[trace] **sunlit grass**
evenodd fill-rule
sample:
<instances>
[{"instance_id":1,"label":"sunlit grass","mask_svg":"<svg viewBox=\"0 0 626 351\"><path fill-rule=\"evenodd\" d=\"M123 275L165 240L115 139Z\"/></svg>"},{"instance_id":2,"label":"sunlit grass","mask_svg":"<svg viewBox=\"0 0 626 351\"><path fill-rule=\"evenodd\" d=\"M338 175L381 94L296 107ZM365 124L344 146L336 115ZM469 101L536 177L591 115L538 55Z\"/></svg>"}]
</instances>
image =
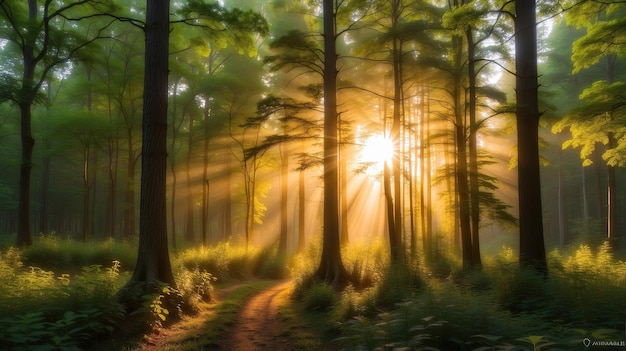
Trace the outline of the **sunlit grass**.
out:
<instances>
[{"instance_id":1,"label":"sunlit grass","mask_svg":"<svg viewBox=\"0 0 626 351\"><path fill-rule=\"evenodd\" d=\"M464 344L474 347L499 347L508 344L526 348L533 337L541 337L542 342L555 342L564 350L595 332L608 340L623 327L626 304L626 263L615 258L606 244L595 248L583 245L563 251L552 251L549 255L550 276L547 280L531 271L520 270L515 250L504 248L497 256L485 256L483 270L463 272L456 257L442 257L434 263L423 262L401 268L389 266L387 246L384 239L364 245L352 244L342 248L343 263L355 283L341 292L313 278L321 251L321 240L317 239L302 253L289 257L278 255L275 247L245 249L224 243L209 247L190 248L172 255L177 284L185 302L196 314L186 316L178 334L173 334L169 350L213 348L247 297L268 285L246 283L247 288L220 302L215 297L220 289L236 282L262 276L273 278L292 276L295 288L292 298L280 309L292 333L304 349L312 349L331 338L338 338L347 349L366 345L377 347L387 344L434 348L444 350ZM91 338L103 335L123 316L114 295L129 277L128 268L117 263L99 264L104 258L124 257L137 248L131 244L97 243L89 245L57 238L37 238L32 248L23 250L12 248L2 250L0 258L0 303L3 307L3 315L0 319L0 339L9 338L11 345L42 344L56 337L67 345L85 345ZM71 325L79 325L81 333L66 333ZM29 339L29 335L41 335L36 339Z\"/></svg>"},{"instance_id":2,"label":"sunlit grass","mask_svg":"<svg viewBox=\"0 0 626 351\"><path fill-rule=\"evenodd\" d=\"M389 291L380 287L381 281L373 288L362 291L346 290L336 305L332 307L334 318L340 322L342 329L337 341L349 350L363 347L373 349L382 345L413 348L426 347L443 350L465 347L472 349L484 347L497 349L511 347L526 349L536 342L540 344L554 343L560 350L580 349L584 336L596 340L622 340L626 305L626 264L613 258L606 243L595 250L583 245L564 255L556 251L549 254L550 276L547 280L533 271L520 269L514 250L504 248L497 257L485 257L483 270L461 273L452 262L449 277L425 275L426 286L391 307L380 303L380 292ZM430 271L426 266L424 272Z\"/></svg>"},{"instance_id":3,"label":"sunlit grass","mask_svg":"<svg viewBox=\"0 0 626 351\"><path fill-rule=\"evenodd\" d=\"M175 267L183 267L189 270L197 269L207 271L216 278L218 283L235 279L245 279L255 276L277 279L283 278L288 275L287 258L277 254L275 245L264 248L259 248L253 247L246 249L241 246L236 246L226 242L222 242L213 246L203 246L195 248L190 248L178 254L173 260Z\"/></svg>"},{"instance_id":4,"label":"sunlit grass","mask_svg":"<svg viewBox=\"0 0 626 351\"><path fill-rule=\"evenodd\" d=\"M69 273L80 271L80 267L87 265L95 265L108 266L114 261L120 262L121 270L132 270L135 266L137 251L136 243L120 242L114 240L98 241L85 243L68 238L64 238L54 234L50 235L40 236L35 239L32 245L24 249L22 253L24 264L28 266L34 266L58 272Z\"/></svg>"}]
</instances>

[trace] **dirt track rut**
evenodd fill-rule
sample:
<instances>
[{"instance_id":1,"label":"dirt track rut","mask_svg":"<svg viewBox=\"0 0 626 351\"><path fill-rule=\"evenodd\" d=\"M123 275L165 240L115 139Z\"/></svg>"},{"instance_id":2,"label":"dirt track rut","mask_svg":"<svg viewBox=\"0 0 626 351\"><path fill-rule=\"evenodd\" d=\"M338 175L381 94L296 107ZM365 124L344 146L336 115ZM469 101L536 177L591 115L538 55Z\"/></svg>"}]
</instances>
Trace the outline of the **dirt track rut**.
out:
<instances>
[{"instance_id":1,"label":"dirt track rut","mask_svg":"<svg viewBox=\"0 0 626 351\"><path fill-rule=\"evenodd\" d=\"M243 305L237 319L228 332L220 342L220 350L229 351L258 351L262 350L281 351L289 351L294 349L294 345L285 331L284 324L279 317L278 310L283 301L287 298L292 285L292 281L283 281L255 295Z\"/></svg>"}]
</instances>

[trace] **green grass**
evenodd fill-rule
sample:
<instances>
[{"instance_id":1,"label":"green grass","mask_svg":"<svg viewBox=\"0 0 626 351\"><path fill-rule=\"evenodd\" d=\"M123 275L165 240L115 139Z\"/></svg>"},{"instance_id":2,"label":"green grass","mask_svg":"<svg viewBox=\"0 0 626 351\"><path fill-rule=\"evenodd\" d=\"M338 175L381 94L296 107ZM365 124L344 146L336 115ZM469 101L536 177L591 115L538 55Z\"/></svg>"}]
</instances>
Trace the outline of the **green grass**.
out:
<instances>
[{"instance_id":1,"label":"green grass","mask_svg":"<svg viewBox=\"0 0 626 351\"><path fill-rule=\"evenodd\" d=\"M279 314L287 326L286 331L290 337L294 342L295 347L299 350L314 351L326 349L324 346L330 344L331 340L337 337L338 330L335 323L328 318L328 311L322 311L318 310L310 311L298 300L291 299L288 303L283 305L279 310Z\"/></svg>"},{"instance_id":2,"label":"green grass","mask_svg":"<svg viewBox=\"0 0 626 351\"><path fill-rule=\"evenodd\" d=\"M133 270L136 262L137 248L136 244L130 243L119 242L112 240L101 241L86 243L70 239L61 238L53 235L41 236L35 239L32 245L22 250L23 263L27 266L32 266L57 272L68 273L73 273L80 270L80 267L94 265L99 265L105 267L110 266L113 261L119 262L121 269L129 271Z\"/></svg>"},{"instance_id":3,"label":"green grass","mask_svg":"<svg viewBox=\"0 0 626 351\"><path fill-rule=\"evenodd\" d=\"M393 270L367 273L373 276L383 275L370 289L360 290L350 288L343 292L327 317L328 321L336 321L340 326L340 335L336 340L346 350L404 347L411 349L430 347L435 350L507 349L531 350L550 345L556 350L580 350L584 336L594 340L622 340L626 309L626 263L614 258L605 244L595 250L583 245L565 253L553 252L549 256L550 276L547 280L534 272L520 269L512 250L506 248L496 257L485 257L484 269L464 272L452 265L448 277L423 274L431 271L424 265L409 275L422 274L424 284L411 287L407 284L406 272Z\"/></svg>"},{"instance_id":4,"label":"green grass","mask_svg":"<svg viewBox=\"0 0 626 351\"><path fill-rule=\"evenodd\" d=\"M26 345L32 348L69 350L97 346L101 349L123 349L140 339L147 326L156 327L171 320L173 312L163 310L161 295L145 297L144 314L126 316L115 295L129 278L136 259L137 244L110 241L86 243L50 235L35 238L33 245L23 249L12 248L10 239L3 241L4 245L0 252L0 302L3 312L0 318L0 349L17 349ZM253 277L283 278L286 273L286 258L277 255L274 247L247 250L225 244L207 248L193 248L172 254L172 264L178 287L176 292L164 286L164 290L182 297L184 312L200 314L203 308L211 308L214 316L206 322L206 330L198 331L202 336L197 343L211 345L225 326L232 322L240 305L248 296L270 284L265 282L252 283L235 290L229 298L212 307L206 303L215 299L214 283L223 285ZM183 342L193 344L196 334ZM126 330L116 329L117 325L124 325ZM116 341L107 343L112 337Z\"/></svg>"},{"instance_id":5,"label":"green grass","mask_svg":"<svg viewBox=\"0 0 626 351\"><path fill-rule=\"evenodd\" d=\"M605 244L595 248L583 245L549 254L550 276L547 280L531 271L520 270L515 253L506 248L496 256L483 258L484 268L478 271L462 271L454 256L430 266L423 263L401 269L388 266L386 247L382 242L341 249L345 266L357 283L340 292L312 278L317 265L321 246L316 241L306 252L290 258L277 255L275 247L246 250L225 244L202 248L190 248L172 255L174 269L181 295L197 314L185 316L179 331L172 336L164 350L193 350L214 348L228 326L233 323L241 305L248 297L274 283L270 281L248 281L252 277L280 278L286 276L286 266L294 280L294 294L279 312L288 326L287 332L301 350L314 350L332 339L347 350L362 348L393 347L428 347L443 350L516 347L522 351L550 343L563 350L578 350L584 337L600 340L622 340L626 309L626 263L614 257ZM0 324L0 349L11 349L29 345L69 350L88 345L95 339L106 340L112 327L125 318L114 295L127 280L136 255L136 246L129 243L101 242L88 244L52 237L41 237L28 249L3 248L0 253L0 305L3 309ZM243 281L243 285L235 289L223 300L213 304L206 303L215 297L215 284L225 287ZM117 343L117 349L129 349L133 338L127 335L129 341Z\"/></svg>"}]
</instances>

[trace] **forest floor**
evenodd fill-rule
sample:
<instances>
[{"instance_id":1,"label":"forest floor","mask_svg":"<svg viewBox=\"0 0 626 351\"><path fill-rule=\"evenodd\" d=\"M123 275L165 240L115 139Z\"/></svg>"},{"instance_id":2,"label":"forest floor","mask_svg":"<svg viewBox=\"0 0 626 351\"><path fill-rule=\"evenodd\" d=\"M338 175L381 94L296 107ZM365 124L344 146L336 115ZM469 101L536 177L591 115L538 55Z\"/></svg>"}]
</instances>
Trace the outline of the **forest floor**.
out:
<instances>
[{"instance_id":1,"label":"forest floor","mask_svg":"<svg viewBox=\"0 0 626 351\"><path fill-rule=\"evenodd\" d=\"M166 328L159 328L145 338L144 342L135 351L159 351L176 350L180 348L204 350L243 351L270 350L274 351L313 350L311 346L316 350L332 350L336 348L329 345L302 345L296 334L302 330L294 332L294 324L282 316L281 309L290 304L290 294L293 287L293 281L275 281L248 297L237 309L237 314L234 320L218 336L208 339L216 339L209 342L205 341L189 342L190 339L202 340L201 333L215 333L215 330L202 330L208 325L201 321L214 318L211 314L220 314L214 309L207 309L195 316L185 319ZM217 300L216 305L228 300L230 295L235 293L237 289L243 288L251 282L247 282L217 290ZM301 325L295 328L301 329Z\"/></svg>"}]
</instances>

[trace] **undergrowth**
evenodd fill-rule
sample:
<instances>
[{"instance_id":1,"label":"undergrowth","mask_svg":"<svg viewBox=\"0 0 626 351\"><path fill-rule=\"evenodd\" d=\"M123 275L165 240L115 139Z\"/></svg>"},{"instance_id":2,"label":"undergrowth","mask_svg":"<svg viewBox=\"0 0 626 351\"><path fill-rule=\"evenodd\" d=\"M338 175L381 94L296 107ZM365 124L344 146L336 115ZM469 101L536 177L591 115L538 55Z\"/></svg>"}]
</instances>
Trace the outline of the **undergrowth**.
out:
<instances>
[{"instance_id":1,"label":"undergrowth","mask_svg":"<svg viewBox=\"0 0 626 351\"><path fill-rule=\"evenodd\" d=\"M135 267L137 252L137 247L135 243L125 242L120 242L113 240L99 241L86 243L68 238L63 238L53 233L46 235L42 235L35 239L33 244L22 251L22 258L25 265L37 267L47 270L70 272L72 273L81 267L89 265L97 265L106 266L110 265L112 261L118 261L124 269L131 270Z\"/></svg>"},{"instance_id":2,"label":"undergrowth","mask_svg":"<svg viewBox=\"0 0 626 351\"><path fill-rule=\"evenodd\" d=\"M207 302L214 301L214 284L218 281L223 283L235 279L246 279L257 277L276 279L283 278L288 274L286 257L277 254L276 246L247 250L224 243L211 247L192 248L173 254L172 264L177 284L176 289L163 285L155 293L139 297L143 302L141 309L129 314L119 302L117 294L128 280L135 263L137 247L134 243L120 243L112 241L85 243L52 235L39 236L29 248L17 249L6 245L0 251L0 305L2 309L0 316L0 350L80 350L95 347L99 349L122 349L131 345L133 340L110 341L112 333L124 337L135 338L141 336L128 333L142 333L168 323L182 313L194 313ZM170 306L167 302L175 294L177 306ZM131 330L119 331L120 326Z\"/></svg>"},{"instance_id":3,"label":"undergrowth","mask_svg":"<svg viewBox=\"0 0 626 351\"><path fill-rule=\"evenodd\" d=\"M73 276L66 274L57 275L54 272L35 267L24 267L21 254L18 250L11 248L1 253L0 262L0 284L4 287L0 291L0 305L4 308L0 320L0 349L15 350L81 350L84 345L93 339L111 332L115 324L123 318L124 312L123 307L116 301L115 294L127 278L127 274L121 273L119 261L114 261L108 269L98 265L85 266L80 273Z\"/></svg>"},{"instance_id":4,"label":"undergrowth","mask_svg":"<svg viewBox=\"0 0 626 351\"><path fill-rule=\"evenodd\" d=\"M189 270L197 269L208 272L219 281L227 281L235 279L245 279L255 276L264 278L279 279L288 276L286 257L277 254L275 246L270 246L262 249L256 248L250 248L246 249L240 246L234 246L227 242L222 242L213 246L203 246L196 248L191 248L179 253L175 260L179 267Z\"/></svg>"},{"instance_id":5,"label":"undergrowth","mask_svg":"<svg viewBox=\"0 0 626 351\"><path fill-rule=\"evenodd\" d=\"M295 300L305 310L324 313L324 318L337 326L335 342L344 350L578 350L586 348L585 343L622 342L626 310L626 263L613 257L606 243L594 250L584 244L565 252L554 251L549 254L550 275L548 279L530 270L520 269L517 258L511 249L504 249L497 257L485 257L483 269L463 271L451 260L444 263L437 261L434 268L424 265L389 268L385 260L366 267L360 274L372 279L373 284L365 288L349 287L338 293L313 278L315 252L301 258L300 271L293 273L296 278ZM344 258L348 267L356 256L348 254Z\"/></svg>"}]
</instances>

